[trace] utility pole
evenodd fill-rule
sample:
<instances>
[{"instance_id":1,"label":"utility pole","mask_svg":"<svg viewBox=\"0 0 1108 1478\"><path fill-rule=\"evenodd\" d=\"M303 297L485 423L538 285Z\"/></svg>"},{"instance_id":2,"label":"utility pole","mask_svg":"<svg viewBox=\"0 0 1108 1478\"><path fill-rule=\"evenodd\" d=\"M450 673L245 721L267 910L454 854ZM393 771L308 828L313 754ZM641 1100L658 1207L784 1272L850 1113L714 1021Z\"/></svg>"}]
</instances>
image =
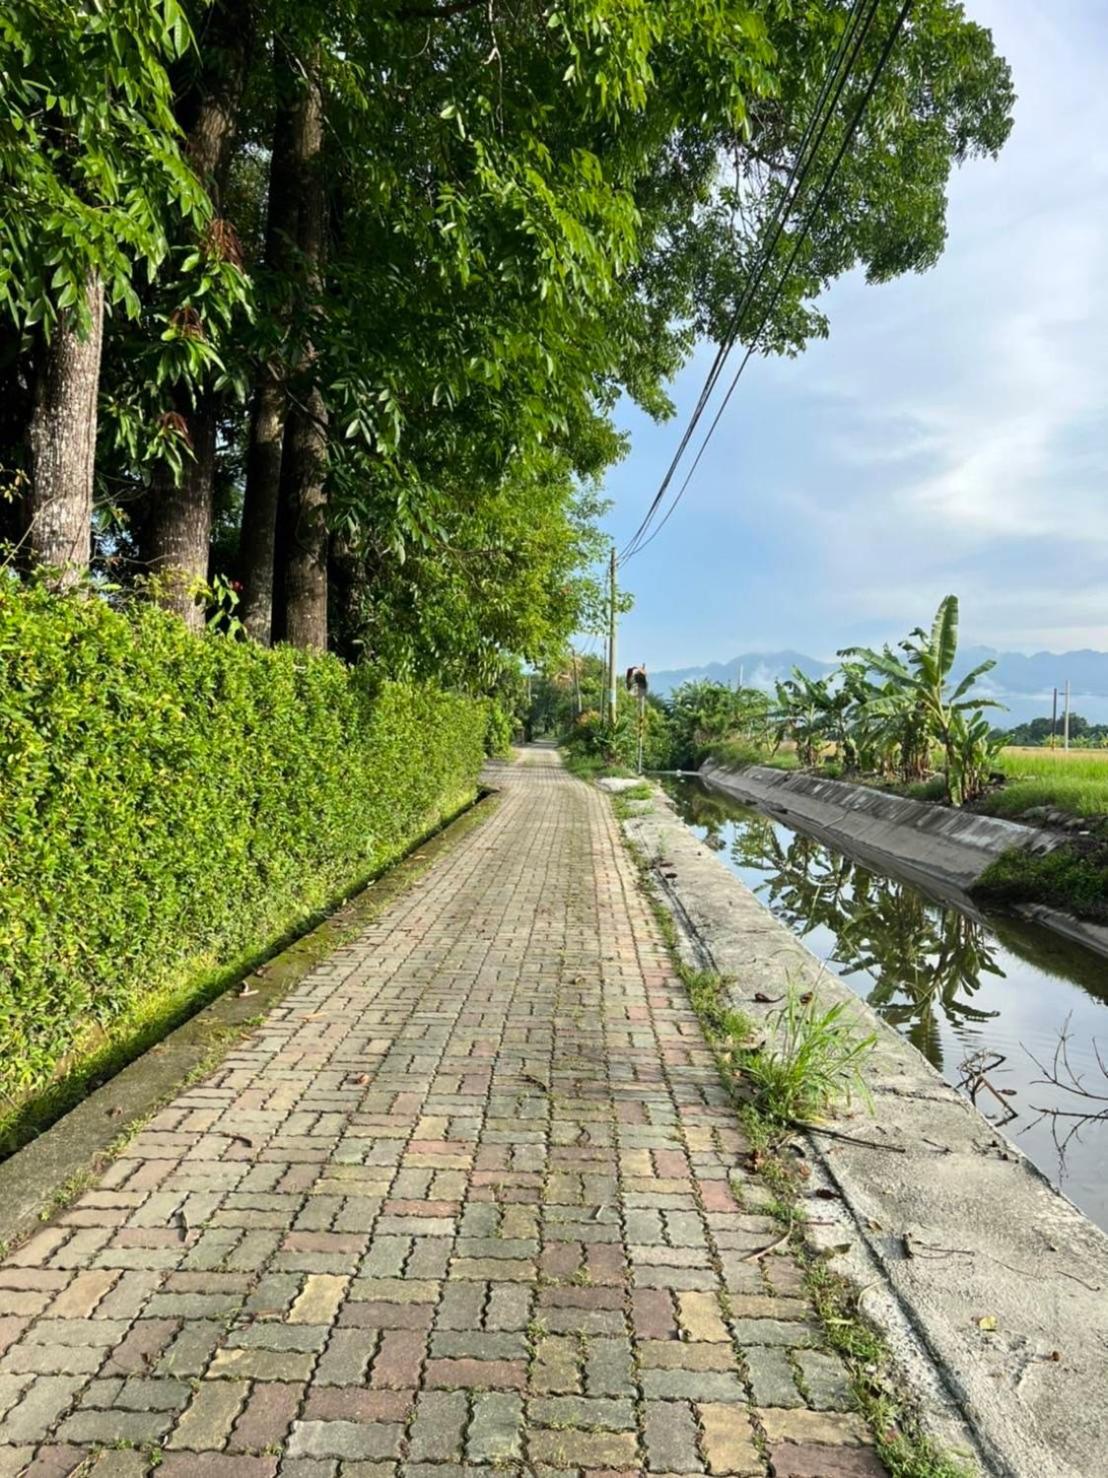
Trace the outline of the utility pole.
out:
<instances>
[{"instance_id":1,"label":"utility pole","mask_svg":"<svg viewBox=\"0 0 1108 1478\"><path fill-rule=\"evenodd\" d=\"M1070 746L1070 683L1067 678L1065 685L1064 713L1063 728L1063 744L1064 750L1068 751Z\"/></svg>"},{"instance_id":2,"label":"utility pole","mask_svg":"<svg viewBox=\"0 0 1108 1478\"><path fill-rule=\"evenodd\" d=\"M1050 738L1050 747L1053 751L1056 743L1057 725L1058 691L1056 685L1053 690L1053 697L1052 718Z\"/></svg>"},{"instance_id":3,"label":"utility pole","mask_svg":"<svg viewBox=\"0 0 1108 1478\"><path fill-rule=\"evenodd\" d=\"M575 713L578 718L582 710L579 669L579 661L578 654L573 649L572 657L575 697Z\"/></svg>"},{"instance_id":4,"label":"utility pole","mask_svg":"<svg viewBox=\"0 0 1108 1478\"><path fill-rule=\"evenodd\" d=\"M617 717L616 646L616 605L617 595L616 572L616 552L613 544L610 556L609 575L609 631L608 654L608 721L614 727Z\"/></svg>"}]
</instances>

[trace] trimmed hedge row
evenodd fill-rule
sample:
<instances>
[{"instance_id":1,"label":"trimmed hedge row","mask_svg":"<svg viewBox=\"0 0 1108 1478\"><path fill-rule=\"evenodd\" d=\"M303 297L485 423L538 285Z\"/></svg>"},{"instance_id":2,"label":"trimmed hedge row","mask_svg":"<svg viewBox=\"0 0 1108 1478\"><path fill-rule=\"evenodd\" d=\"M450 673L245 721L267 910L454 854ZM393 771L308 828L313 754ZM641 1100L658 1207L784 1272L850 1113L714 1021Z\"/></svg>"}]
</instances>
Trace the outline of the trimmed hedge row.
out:
<instances>
[{"instance_id":1,"label":"trimmed hedge row","mask_svg":"<svg viewBox=\"0 0 1108 1478\"><path fill-rule=\"evenodd\" d=\"M127 1026L159 991L176 990L303 922L326 901L383 867L474 796L488 721L486 704L430 688L381 683L333 658L189 634L180 622L149 606L123 614L94 599L55 596L11 583L0 585L0 1098L8 1100L48 1081L63 1057L89 1040L96 1028Z\"/></svg>"}]
</instances>

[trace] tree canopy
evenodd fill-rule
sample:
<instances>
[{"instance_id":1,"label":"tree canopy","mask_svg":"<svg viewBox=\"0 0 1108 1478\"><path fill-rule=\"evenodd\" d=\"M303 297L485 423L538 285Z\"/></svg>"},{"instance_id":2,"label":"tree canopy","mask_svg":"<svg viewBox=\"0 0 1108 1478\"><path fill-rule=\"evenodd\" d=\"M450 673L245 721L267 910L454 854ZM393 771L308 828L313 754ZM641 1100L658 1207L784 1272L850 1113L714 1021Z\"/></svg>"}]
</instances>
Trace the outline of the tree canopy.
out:
<instances>
[{"instance_id":1,"label":"tree canopy","mask_svg":"<svg viewBox=\"0 0 1108 1478\"><path fill-rule=\"evenodd\" d=\"M63 478L36 501L26 428L43 374L54 374L67 337L87 343L89 280L106 286L95 471L95 565L124 587L157 574L153 593L195 621L194 582L217 575L241 582L247 631L324 646L392 670L482 687L511 659L549 660L596 610L597 501L605 470L625 451L612 414L622 395L659 417L670 413L667 384L700 337L719 338L733 319L851 11L845 0L793 5L776 0L440 0L383 7L365 0L168 0L95 10L60 0L15 0L0 20L0 180L17 207L0 224L1 389L12 392L0 429L5 486L21 500L15 533L40 563L51 563L40 507L67 495ZM1014 100L1007 66L954 0L918 0L850 151L756 347L790 354L827 329L818 294L835 277L858 266L875 282L933 265L945 241L946 184L952 165L1003 146ZM897 7L882 0L824 143L830 155L863 91ZM767 305L756 293L737 328L750 343ZM781 270L795 245L791 224L774 251Z\"/></svg>"}]
</instances>

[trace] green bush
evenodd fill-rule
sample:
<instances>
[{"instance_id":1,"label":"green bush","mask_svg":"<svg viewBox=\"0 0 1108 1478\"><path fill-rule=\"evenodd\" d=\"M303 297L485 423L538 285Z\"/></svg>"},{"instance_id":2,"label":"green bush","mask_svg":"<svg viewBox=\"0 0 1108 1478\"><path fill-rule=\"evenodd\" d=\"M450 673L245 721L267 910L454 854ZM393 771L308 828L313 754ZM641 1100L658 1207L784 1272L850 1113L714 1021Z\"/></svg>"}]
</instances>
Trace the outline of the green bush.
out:
<instances>
[{"instance_id":1,"label":"green bush","mask_svg":"<svg viewBox=\"0 0 1108 1478\"><path fill-rule=\"evenodd\" d=\"M0 1096L10 1100L47 1082L66 1054L83 1051L93 1036L139 1018L158 993L186 991L206 973L302 925L316 910L386 865L474 796L488 720L484 704L430 688L381 683L331 657L189 634L181 622L148 605L124 615L96 599L57 596L0 582Z\"/></svg>"},{"instance_id":2,"label":"green bush","mask_svg":"<svg viewBox=\"0 0 1108 1478\"><path fill-rule=\"evenodd\" d=\"M577 717L572 730L565 740L565 746L570 753L601 761L609 767L634 769L637 765L639 732L637 708L630 702L619 709L614 725L595 711L585 711ZM666 769L671 761L671 745L665 711L652 703L647 703L643 716L643 765L646 770Z\"/></svg>"},{"instance_id":3,"label":"green bush","mask_svg":"<svg viewBox=\"0 0 1108 1478\"><path fill-rule=\"evenodd\" d=\"M1066 845L1041 855L1017 848L1002 853L985 871L971 890L974 896L985 901L1002 904L1040 903L1100 922L1108 922L1108 848L1101 844L1089 853Z\"/></svg>"},{"instance_id":4,"label":"green bush","mask_svg":"<svg viewBox=\"0 0 1108 1478\"><path fill-rule=\"evenodd\" d=\"M506 759L510 754L516 727L513 717L501 702L495 699L485 699L486 711L485 749L489 756Z\"/></svg>"}]
</instances>

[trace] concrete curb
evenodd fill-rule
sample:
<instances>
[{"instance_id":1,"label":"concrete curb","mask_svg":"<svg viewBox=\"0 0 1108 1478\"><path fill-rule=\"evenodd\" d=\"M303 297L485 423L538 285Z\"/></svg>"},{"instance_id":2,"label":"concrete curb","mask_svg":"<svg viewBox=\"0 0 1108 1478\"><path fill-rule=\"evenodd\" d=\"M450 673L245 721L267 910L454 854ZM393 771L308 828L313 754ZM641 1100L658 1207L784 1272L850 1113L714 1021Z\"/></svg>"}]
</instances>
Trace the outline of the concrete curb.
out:
<instances>
[{"instance_id":1,"label":"concrete curb","mask_svg":"<svg viewBox=\"0 0 1108 1478\"><path fill-rule=\"evenodd\" d=\"M889 1145L886 1151L812 1135L805 1144L813 1185L833 1189L839 1200L813 1200L813 1241L828 1247L850 1240L851 1252L837 1265L867 1289L864 1307L886 1334L922 1405L925 1424L941 1442L973 1452L982 1469L1001 1478L1106 1478L1108 1467L1102 1424L1108 1350L1108 1240L906 1042L813 957L686 827L659 791L653 812L626 820L623 828L647 859L666 859L660 880L679 920L722 974L733 978L733 1005L764 1025L790 982L852 1005L861 1029L875 1032L879 1043L868 1072L877 1114L855 1113L828 1126Z\"/></svg>"},{"instance_id":2,"label":"concrete curb","mask_svg":"<svg viewBox=\"0 0 1108 1478\"><path fill-rule=\"evenodd\" d=\"M234 985L89 1095L40 1135L0 1164L0 1241L7 1249L28 1236L113 1158L116 1150L162 1103L176 1095L195 1071L212 1069L314 966L360 930L420 877L434 861L484 820L499 801L499 793L490 789L440 830L414 845L411 852L318 925L241 982L250 992L244 997Z\"/></svg>"}]
</instances>

